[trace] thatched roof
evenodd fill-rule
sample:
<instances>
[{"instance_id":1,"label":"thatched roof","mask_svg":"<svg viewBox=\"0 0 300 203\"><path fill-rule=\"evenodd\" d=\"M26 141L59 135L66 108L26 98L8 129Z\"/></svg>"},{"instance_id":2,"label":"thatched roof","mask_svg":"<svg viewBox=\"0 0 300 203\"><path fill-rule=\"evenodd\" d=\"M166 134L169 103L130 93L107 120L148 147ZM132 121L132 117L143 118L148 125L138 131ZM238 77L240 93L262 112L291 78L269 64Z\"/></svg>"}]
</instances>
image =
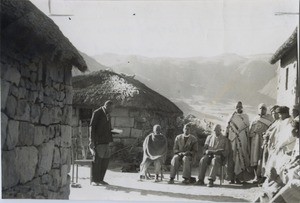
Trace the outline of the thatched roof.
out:
<instances>
[{"instance_id":1,"label":"thatched roof","mask_svg":"<svg viewBox=\"0 0 300 203\"><path fill-rule=\"evenodd\" d=\"M125 75L116 73L108 70L100 70L102 71L93 72L87 75L82 75L73 77L73 91L74 89L73 104L76 106L87 107L91 108L96 108L102 105L105 101L109 99L113 101L118 106L130 107L140 109L146 109L163 112L180 114L181 115L183 114L181 110L173 103L169 100L163 96L149 88L145 85L139 81L130 76Z\"/></svg>"},{"instance_id":2,"label":"thatched roof","mask_svg":"<svg viewBox=\"0 0 300 203\"><path fill-rule=\"evenodd\" d=\"M55 23L28 0L1 0L1 54L16 53L26 54L30 56L41 55L55 61L63 62L69 65L73 65L83 72L87 69L86 63L77 50L63 34Z\"/></svg>"},{"instance_id":3,"label":"thatched roof","mask_svg":"<svg viewBox=\"0 0 300 203\"><path fill-rule=\"evenodd\" d=\"M289 50L295 46L297 46L297 28L296 28L290 37L284 42L282 46L280 46L278 50L275 53L270 60L270 63L273 64L274 64L284 56Z\"/></svg>"}]
</instances>

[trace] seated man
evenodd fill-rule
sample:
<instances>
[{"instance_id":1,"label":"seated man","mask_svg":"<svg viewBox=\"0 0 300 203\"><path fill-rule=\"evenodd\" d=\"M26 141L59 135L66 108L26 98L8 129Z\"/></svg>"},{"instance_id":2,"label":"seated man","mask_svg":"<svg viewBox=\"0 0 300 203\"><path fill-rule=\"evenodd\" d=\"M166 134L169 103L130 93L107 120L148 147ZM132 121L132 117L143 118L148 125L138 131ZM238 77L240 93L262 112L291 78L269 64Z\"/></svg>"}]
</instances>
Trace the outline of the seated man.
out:
<instances>
[{"instance_id":1,"label":"seated man","mask_svg":"<svg viewBox=\"0 0 300 203\"><path fill-rule=\"evenodd\" d=\"M183 176L182 174L183 179L184 179L182 183L187 184L191 183L190 182L191 176L191 169L192 161L198 150L198 142L196 137L190 134L191 123L187 123L189 124L184 125L183 132L184 133L177 136L176 136L173 149L175 154L172 159L171 162L171 168L169 184L174 184L174 180L175 176L178 171L181 161L183 165Z\"/></svg>"},{"instance_id":2,"label":"seated man","mask_svg":"<svg viewBox=\"0 0 300 203\"><path fill-rule=\"evenodd\" d=\"M217 123L214 128L214 132L213 134L208 136L206 139L204 147L204 155L201 159L199 163L199 172L198 181L195 183L198 185L204 185L204 180L206 172L207 169L209 165L212 165L210 172L209 170L209 175L208 179L209 179L208 187L212 187L214 182L216 178L216 173L219 171L223 161L224 161L227 155L228 150L227 147L228 147L226 137L222 135L221 130L221 126Z\"/></svg>"},{"instance_id":3,"label":"seated man","mask_svg":"<svg viewBox=\"0 0 300 203\"><path fill-rule=\"evenodd\" d=\"M143 143L143 159L141 164L140 165L140 179L147 178L147 173L149 165L150 167L151 162L154 162L155 170L156 177L155 182L159 181L158 177L161 172L161 167L163 162L164 162L167 151L167 140L165 136L161 134L161 126L159 125L154 125L153 130L153 132L146 137Z\"/></svg>"}]
</instances>

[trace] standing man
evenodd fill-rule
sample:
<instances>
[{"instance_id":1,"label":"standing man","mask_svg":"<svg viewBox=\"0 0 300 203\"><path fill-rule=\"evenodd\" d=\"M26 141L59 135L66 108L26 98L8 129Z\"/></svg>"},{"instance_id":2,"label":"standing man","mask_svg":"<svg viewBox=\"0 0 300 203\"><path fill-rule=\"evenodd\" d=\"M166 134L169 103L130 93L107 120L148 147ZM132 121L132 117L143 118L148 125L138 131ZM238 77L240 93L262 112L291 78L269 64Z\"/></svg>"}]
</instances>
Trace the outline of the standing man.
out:
<instances>
[{"instance_id":1,"label":"standing man","mask_svg":"<svg viewBox=\"0 0 300 203\"><path fill-rule=\"evenodd\" d=\"M263 136L263 147L262 166L262 172L261 174L264 178L265 172L265 167L269 157L270 153L270 152L274 146L275 142L275 138L278 130L279 122L279 115L277 111L277 110L279 107L278 105L274 105L270 110L273 118L273 122L272 123L267 130Z\"/></svg>"},{"instance_id":2,"label":"standing man","mask_svg":"<svg viewBox=\"0 0 300 203\"><path fill-rule=\"evenodd\" d=\"M159 125L154 125L153 128L153 132L146 137L143 143L143 159L140 165L140 179L147 178L147 173L149 165L150 167L151 162L154 162L155 172L156 175L155 182L159 182L158 178L161 173L161 169L167 153L167 141L166 137L162 134L161 133L161 126Z\"/></svg>"},{"instance_id":3,"label":"standing man","mask_svg":"<svg viewBox=\"0 0 300 203\"><path fill-rule=\"evenodd\" d=\"M251 145L250 164L253 168L256 174L256 181L254 182L260 183L264 181L262 181L261 170L262 153L263 141L263 136L271 124L272 124L273 120L272 116L269 114L267 114L267 108L265 104L261 103L260 105L259 103L258 110L259 114L258 115L251 124L250 131L250 141Z\"/></svg>"},{"instance_id":4,"label":"standing man","mask_svg":"<svg viewBox=\"0 0 300 203\"><path fill-rule=\"evenodd\" d=\"M181 163L183 164L183 176L182 174L183 179L182 183L187 184L191 183L191 169L192 161L198 150L198 143L197 138L193 135L190 134L191 127L191 123L187 123L189 124L185 124L183 130L183 134L176 136L173 149L175 155L174 155L171 161L171 168L169 184L174 184L174 179L177 172Z\"/></svg>"},{"instance_id":5,"label":"standing man","mask_svg":"<svg viewBox=\"0 0 300 203\"><path fill-rule=\"evenodd\" d=\"M112 133L110 114L112 110L113 106L112 101L108 100L103 106L99 108L94 111L92 116L90 125L91 129L90 138L90 148L93 153L94 159L91 167L92 179L93 185L107 185L108 183L103 180L108 167L110 155L109 144L111 142L113 142Z\"/></svg>"},{"instance_id":6,"label":"standing man","mask_svg":"<svg viewBox=\"0 0 300 203\"><path fill-rule=\"evenodd\" d=\"M226 136L229 140L231 145L232 150L228 158L227 169L227 174L231 180L230 184L238 183L242 180L247 182L247 179L244 173L248 171L246 170L250 165L250 156L249 133L249 118L247 114L243 113L243 107L242 102L239 101L236 106L236 111L232 115L228 122L226 130Z\"/></svg>"},{"instance_id":7,"label":"standing man","mask_svg":"<svg viewBox=\"0 0 300 203\"><path fill-rule=\"evenodd\" d=\"M219 171L223 163L223 162L227 156L228 149L227 148L227 141L226 137L222 135L221 130L221 125L217 124L216 124L214 128L214 132L211 136L210 134L206 139L204 147L204 155L201 159L199 163L199 171L198 180L195 185L204 185L204 180L206 171L209 165L212 165L210 172L209 170L209 175L208 179L209 179L208 187L212 187L214 182L216 178L216 175Z\"/></svg>"}]
</instances>

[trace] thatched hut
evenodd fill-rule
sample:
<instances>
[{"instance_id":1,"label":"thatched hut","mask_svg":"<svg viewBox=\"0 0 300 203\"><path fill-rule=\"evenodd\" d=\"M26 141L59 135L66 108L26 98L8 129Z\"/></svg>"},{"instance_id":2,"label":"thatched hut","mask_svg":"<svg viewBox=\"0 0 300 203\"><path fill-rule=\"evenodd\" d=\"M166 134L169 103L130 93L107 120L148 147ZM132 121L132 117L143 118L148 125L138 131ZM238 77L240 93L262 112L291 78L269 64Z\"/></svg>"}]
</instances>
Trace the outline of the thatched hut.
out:
<instances>
[{"instance_id":1,"label":"thatched hut","mask_svg":"<svg viewBox=\"0 0 300 203\"><path fill-rule=\"evenodd\" d=\"M277 104L282 105L289 106L291 109L294 104L299 104L299 97L300 93L299 86L299 74L300 72L298 63L297 40L297 27L290 37L280 46L276 52L272 57L270 61L271 64L275 64L275 63L280 60L277 75L278 73L277 100Z\"/></svg>"},{"instance_id":2,"label":"thatched hut","mask_svg":"<svg viewBox=\"0 0 300 203\"><path fill-rule=\"evenodd\" d=\"M153 125L160 124L166 136L173 142L177 119L183 115L183 113L176 105L166 98L132 77L116 73L108 70L104 70L85 75L77 76L73 78L74 95L73 100L74 108L73 113L74 137L78 133L82 135L83 141L83 145L87 146L88 130L88 126L93 110L100 107L108 99L112 100L115 104L115 108L111 115L112 125L115 128L122 129L123 133L119 135L115 135L114 138L115 143L122 143L125 147L133 144L139 141L143 141L144 137L152 130Z\"/></svg>"},{"instance_id":3,"label":"thatched hut","mask_svg":"<svg viewBox=\"0 0 300 203\"><path fill-rule=\"evenodd\" d=\"M84 72L87 68L85 62L76 49L62 33L54 22L27 0L1 0L1 118L2 176L2 198L28 198L51 199L68 199L70 191L70 179L69 175L71 158L71 137L72 97L71 70L73 66Z\"/></svg>"}]
</instances>

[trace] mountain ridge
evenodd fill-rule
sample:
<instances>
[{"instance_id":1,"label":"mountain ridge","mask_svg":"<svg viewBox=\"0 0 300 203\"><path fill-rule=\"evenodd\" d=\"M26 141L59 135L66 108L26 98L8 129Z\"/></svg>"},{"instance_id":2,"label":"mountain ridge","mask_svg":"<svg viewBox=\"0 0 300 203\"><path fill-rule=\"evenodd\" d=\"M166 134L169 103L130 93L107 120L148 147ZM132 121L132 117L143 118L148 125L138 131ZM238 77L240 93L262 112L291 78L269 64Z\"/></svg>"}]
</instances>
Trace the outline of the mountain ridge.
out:
<instances>
[{"instance_id":1,"label":"mountain ridge","mask_svg":"<svg viewBox=\"0 0 300 203\"><path fill-rule=\"evenodd\" d=\"M182 101L186 103L193 100L194 96L200 95L206 98L222 103L241 100L250 105L255 106L263 102L270 105L275 103L276 93L276 84L271 82L276 75L277 64L272 65L268 62L272 55L270 54L264 54L248 56L241 56L237 54L228 53L212 57L195 57L183 58L161 57L152 58L138 55L122 55L109 53L109 54L94 56L92 61L101 64L101 66L92 64L94 66L91 70L111 68L115 72L133 76L152 89L170 99L188 111L184 113L192 113L192 108L187 108ZM193 106L192 101L187 105ZM83 55L84 59L89 56Z\"/></svg>"}]
</instances>

